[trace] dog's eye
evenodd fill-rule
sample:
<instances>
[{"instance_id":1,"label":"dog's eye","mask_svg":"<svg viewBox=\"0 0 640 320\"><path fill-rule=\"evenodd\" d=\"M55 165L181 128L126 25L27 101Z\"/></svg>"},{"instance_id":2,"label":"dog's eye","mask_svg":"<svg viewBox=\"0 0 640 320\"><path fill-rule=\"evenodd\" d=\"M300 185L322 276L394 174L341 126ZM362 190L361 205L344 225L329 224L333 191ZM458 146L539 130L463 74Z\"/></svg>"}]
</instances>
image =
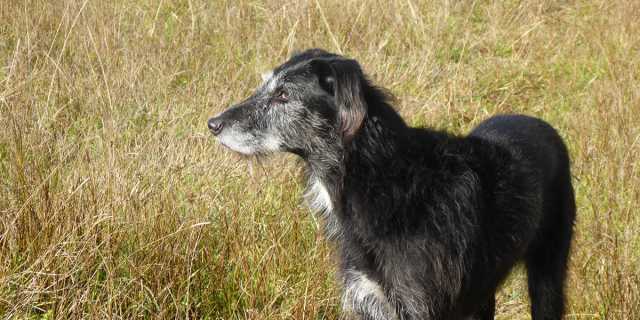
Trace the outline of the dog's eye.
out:
<instances>
[{"instance_id":1,"label":"dog's eye","mask_svg":"<svg viewBox=\"0 0 640 320\"><path fill-rule=\"evenodd\" d=\"M285 102L288 101L289 96L286 90L282 89L278 91L275 96L276 99L281 102Z\"/></svg>"}]
</instances>

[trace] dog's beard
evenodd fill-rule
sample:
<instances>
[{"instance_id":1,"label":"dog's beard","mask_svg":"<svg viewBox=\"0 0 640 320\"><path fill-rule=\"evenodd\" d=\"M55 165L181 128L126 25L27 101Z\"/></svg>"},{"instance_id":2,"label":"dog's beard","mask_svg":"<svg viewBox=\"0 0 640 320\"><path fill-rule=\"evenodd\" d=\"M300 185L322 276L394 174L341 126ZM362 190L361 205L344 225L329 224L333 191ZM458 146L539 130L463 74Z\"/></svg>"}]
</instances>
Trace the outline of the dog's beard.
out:
<instances>
[{"instance_id":1,"label":"dog's beard","mask_svg":"<svg viewBox=\"0 0 640 320\"><path fill-rule=\"evenodd\" d=\"M257 150L256 146L249 142L252 140L244 139L239 139L237 135L228 134L224 134L216 138L218 142L225 147L239 154L249 156L255 154Z\"/></svg>"},{"instance_id":2,"label":"dog's beard","mask_svg":"<svg viewBox=\"0 0 640 320\"><path fill-rule=\"evenodd\" d=\"M244 133L239 135L235 132L230 132L224 135L224 133L216 137L221 146L233 152L228 153L240 161L246 162L249 176L254 177L257 172L261 172L265 175L268 175L264 166L264 160L269 156L279 151L279 141L272 137L269 137L265 139L256 137L250 134Z\"/></svg>"},{"instance_id":3,"label":"dog's beard","mask_svg":"<svg viewBox=\"0 0 640 320\"><path fill-rule=\"evenodd\" d=\"M242 155L249 156L258 156L265 155L280 151L281 144L279 139L272 135L267 135L257 136L249 133L239 132L236 130L230 130L223 133L216 137L220 144L233 151Z\"/></svg>"}]
</instances>

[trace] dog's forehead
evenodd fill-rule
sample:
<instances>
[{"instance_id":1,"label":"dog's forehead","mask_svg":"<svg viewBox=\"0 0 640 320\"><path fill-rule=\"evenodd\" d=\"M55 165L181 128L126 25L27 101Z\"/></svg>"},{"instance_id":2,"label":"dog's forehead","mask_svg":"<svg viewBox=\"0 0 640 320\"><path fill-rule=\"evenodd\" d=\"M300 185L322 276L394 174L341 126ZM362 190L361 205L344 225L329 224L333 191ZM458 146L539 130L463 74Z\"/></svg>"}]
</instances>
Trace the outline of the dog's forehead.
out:
<instances>
[{"instance_id":1,"label":"dog's forehead","mask_svg":"<svg viewBox=\"0 0 640 320\"><path fill-rule=\"evenodd\" d=\"M274 71L272 70L268 70L270 71L263 72L261 75L261 76L263 83L265 83L269 81L273 76L274 75Z\"/></svg>"},{"instance_id":2,"label":"dog's forehead","mask_svg":"<svg viewBox=\"0 0 640 320\"><path fill-rule=\"evenodd\" d=\"M318 58L334 58L340 56L321 49L309 49L305 51L296 53L283 63L272 70L262 73L262 84L259 89L266 91L270 91L276 89L280 82L288 77L294 76L300 74L306 74L308 68L306 67L310 62L312 60Z\"/></svg>"},{"instance_id":3,"label":"dog's forehead","mask_svg":"<svg viewBox=\"0 0 640 320\"><path fill-rule=\"evenodd\" d=\"M308 60L303 62L299 62L295 64L288 64L286 63L272 70L267 71L261 74L262 80L261 89L265 91L269 91L273 90L279 86L284 79L307 73L306 72L305 64L308 64Z\"/></svg>"},{"instance_id":4,"label":"dog's forehead","mask_svg":"<svg viewBox=\"0 0 640 320\"><path fill-rule=\"evenodd\" d=\"M270 71L265 72L261 75L262 79L262 83L259 88L260 91L267 92L273 91L279 85L282 75L281 73L276 73L274 69Z\"/></svg>"}]
</instances>

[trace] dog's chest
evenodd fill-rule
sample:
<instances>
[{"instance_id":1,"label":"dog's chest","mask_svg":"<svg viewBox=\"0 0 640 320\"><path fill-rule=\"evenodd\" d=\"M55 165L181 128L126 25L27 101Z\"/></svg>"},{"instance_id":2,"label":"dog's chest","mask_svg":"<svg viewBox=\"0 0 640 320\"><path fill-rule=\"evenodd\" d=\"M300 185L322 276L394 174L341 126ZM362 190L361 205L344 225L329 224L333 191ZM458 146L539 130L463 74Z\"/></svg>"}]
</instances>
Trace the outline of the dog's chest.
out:
<instances>
[{"instance_id":1,"label":"dog's chest","mask_svg":"<svg viewBox=\"0 0 640 320\"><path fill-rule=\"evenodd\" d=\"M305 197L307 203L311 210L321 218L324 222L326 236L331 239L334 239L341 234L341 227L337 218L333 212L334 208L333 202L327 185L320 179L312 177L309 181Z\"/></svg>"},{"instance_id":2,"label":"dog's chest","mask_svg":"<svg viewBox=\"0 0 640 320\"><path fill-rule=\"evenodd\" d=\"M320 180L316 178L311 178L305 197L307 200L309 206L313 211L326 213L330 213L333 209L333 204L329 193L326 185Z\"/></svg>"}]
</instances>

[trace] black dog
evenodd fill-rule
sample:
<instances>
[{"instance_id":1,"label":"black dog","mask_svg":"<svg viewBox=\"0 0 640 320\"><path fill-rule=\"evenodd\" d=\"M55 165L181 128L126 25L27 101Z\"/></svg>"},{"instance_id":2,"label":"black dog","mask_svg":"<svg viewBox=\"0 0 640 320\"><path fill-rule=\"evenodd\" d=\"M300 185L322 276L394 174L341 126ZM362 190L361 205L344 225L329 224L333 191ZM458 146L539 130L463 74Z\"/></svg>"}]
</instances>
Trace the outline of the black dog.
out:
<instances>
[{"instance_id":1,"label":"black dog","mask_svg":"<svg viewBox=\"0 0 640 320\"><path fill-rule=\"evenodd\" d=\"M324 216L328 237L337 243L341 259L341 273L344 284L343 307L365 319L494 319L495 291L515 264L522 260L526 263L533 319L561 319L564 309L564 285L575 212L575 205L567 150L557 132L542 120L521 115L496 116L482 123L466 137L457 137L433 130L409 127L388 103L387 95L368 81L357 62L319 49L312 49L296 55L266 76L262 85L250 98L209 120L208 126L221 143L231 149L244 154L260 154L282 151L298 154L307 163L310 204Z\"/></svg>"}]
</instances>

